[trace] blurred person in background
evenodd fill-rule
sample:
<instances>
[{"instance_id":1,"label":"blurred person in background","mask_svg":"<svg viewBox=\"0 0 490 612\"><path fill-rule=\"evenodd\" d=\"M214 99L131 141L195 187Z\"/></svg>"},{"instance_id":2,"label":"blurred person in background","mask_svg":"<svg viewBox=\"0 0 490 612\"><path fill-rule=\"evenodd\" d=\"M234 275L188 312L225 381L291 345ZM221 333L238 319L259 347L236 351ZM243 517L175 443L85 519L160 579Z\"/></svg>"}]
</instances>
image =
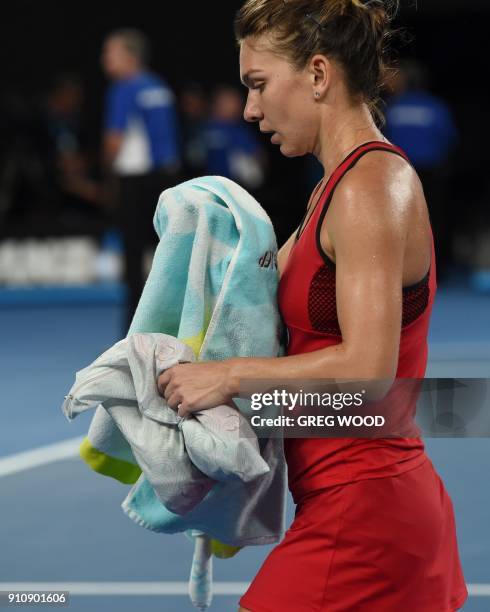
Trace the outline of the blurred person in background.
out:
<instances>
[{"instance_id":1,"label":"blurred person in background","mask_svg":"<svg viewBox=\"0 0 490 612\"><path fill-rule=\"evenodd\" d=\"M30 96L6 87L0 93L0 221L6 225L4 231L8 234L23 233L26 227L32 227L34 233L42 235L52 230L59 220L61 201L60 187L56 180L54 145L46 125L45 100L35 95Z\"/></svg>"},{"instance_id":2,"label":"blurred person in background","mask_svg":"<svg viewBox=\"0 0 490 612\"><path fill-rule=\"evenodd\" d=\"M83 108L85 94L82 80L76 74L61 74L56 77L46 96L43 108L43 119L49 142L49 152L48 156L53 185L57 194L59 213L63 221L79 226L94 210L94 206L99 208L103 205L100 183L95 175L96 163L89 151L84 123Z\"/></svg>"},{"instance_id":3,"label":"blurred person in background","mask_svg":"<svg viewBox=\"0 0 490 612\"><path fill-rule=\"evenodd\" d=\"M185 176L189 179L195 177L205 174L206 168L206 151L203 134L204 125L208 117L208 101L205 93L201 86L197 83L189 83L182 90L179 97L179 107L181 123L182 141L182 148L184 171Z\"/></svg>"},{"instance_id":4,"label":"blurred person in background","mask_svg":"<svg viewBox=\"0 0 490 612\"><path fill-rule=\"evenodd\" d=\"M221 84L214 92L211 103L211 116L205 125L203 133L206 151L206 174L225 176L233 180L252 192L256 191L263 185L265 176L265 155L260 143L255 135L244 121L242 115L243 101L241 93L236 88Z\"/></svg>"},{"instance_id":5,"label":"blurred person in background","mask_svg":"<svg viewBox=\"0 0 490 612\"><path fill-rule=\"evenodd\" d=\"M4 220L10 233L24 232L27 226L33 234L42 236L56 232L83 233L100 224L103 219L96 207L100 204L100 189L96 174L97 165L95 155L90 154L88 134L84 122L84 94L82 80L75 74L60 74L53 79L46 90L39 95L28 96L12 91L3 91L0 101L0 219Z\"/></svg>"},{"instance_id":6,"label":"blurred person in background","mask_svg":"<svg viewBox=\"0 0 490 612\"><path fill-rule=\"evenodd\" d=\"M119 29L109 34L104 41L101 63L106 74L113 82L107 94L103 144L104 163L118 177L118 214L125 255L125 276L128 287L127 326L130 324L145 282L144 257L147 247L155 245L157 240L152 221L159 195L162 191L178 182L181 165L179 146L178 123L173 92L165 81L148 70L149 44L144 34L135 29Z\"/></svg>"},{"instance_id":7,"label":"blurred person in background","mask_svg":"<svg viewBox=\"0 0 490 612\"><path fill-rule=\"evenodd\" d=\"M403 60L389 85L391 96L387 104L385 134L390 141L399 146L407 153L422 182L426 196L434 234L438 265L438 280L444 279L452 260L453 222L453 214L448 186L451 167L451 159L457 140L457 132L451 112L445 101L429 93L429 77L426 69L414 60Z\"/></svg>"},{"instance_id":8,"label":"blurred person in background","mask_svg":"<svg viewBox=\"0 0 490 612\"><path fill-rule=\"evenodd\" d=\"M82 110L84 95L82 80L76 75L63 74L57 76L47 93L44 108L44 119L55 153L61 156L80 152L83 138L82 131Z\"/></svg>"}]
</instances>

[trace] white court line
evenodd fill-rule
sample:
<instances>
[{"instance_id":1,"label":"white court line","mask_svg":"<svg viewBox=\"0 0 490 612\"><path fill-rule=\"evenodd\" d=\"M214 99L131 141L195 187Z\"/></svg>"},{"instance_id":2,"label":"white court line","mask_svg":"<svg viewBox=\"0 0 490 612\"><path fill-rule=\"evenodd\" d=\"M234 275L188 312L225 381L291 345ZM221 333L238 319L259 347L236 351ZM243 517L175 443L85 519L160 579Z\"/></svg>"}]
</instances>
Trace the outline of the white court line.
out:
<instances>
[{"instance_id":1,"label":"white court line","mask_svg":"<svg viewBox=\"0 0 490 612\"><path fill-rule=\"evenodd\" d=\"M31 591L35 592L46 591L67 591L73 596L114 596L127 595L132 596L137 595L141 596L164 595L189 595L189 582L161 582L48 582L22 582L0 583L0 591ZM250 585L246 582L213 582L213 595L242 595Z\"/></svg>"},{"instance_id":2,"label":"white court line","mask_svg":"<svg viewBox=\"0 0 490 612\"><path fill-rule=\"evenodd\" d=\"M75 457L79 455L79 448L84 436L80 436L57 443L32 449L28 451L18 453L4 457L0 457L0 477L5 476L51 463L61 460Z\"/></svg>"},{"instance_id":3,"label":"white court line","mask_svg":"<svg viewBox=\"0 0 490 612\"><path fill-rule=\"evenodd\" d=\"M0 591L69 591L71 595L80 596L129 595L188 595L188 582L20 582L0 583ZM61 460L78 456L79 447L85 436L81 436L58 443L0 458L0 477L12 474ZM213 591L214 595L241 595L247 590L249 583L245 582L213 582ZM466 585L470 596L477 597L490 597L490 583L471 583Z\"/></svg>"},{"instance_id":4,"label":"white court line","mask_svg":"<svg viewBox=\"0 0 490 612\"><path fill-rule=\"evenodd\" d=\"M73 596L119 596L188 595L189 582L48 582L13 582L9 583L0 583L0 591L30 591L34 592L47 591L67 591ZM241 595L250 587L248 582L213 582L213 595ZM490 584L470 584L466 585L470 596L477 597L490 597Z\"/></svg>"},{"instance_id":5,"label":"white court line","mask_svg":"<svg viewBox=\"0 0 490 612\"><path fill-rule=\"evenodd\" d=\"M467 586L470 596L477 596L490 597L490 583L486 584L468 584Z\"/></svg>"}]
</instances>

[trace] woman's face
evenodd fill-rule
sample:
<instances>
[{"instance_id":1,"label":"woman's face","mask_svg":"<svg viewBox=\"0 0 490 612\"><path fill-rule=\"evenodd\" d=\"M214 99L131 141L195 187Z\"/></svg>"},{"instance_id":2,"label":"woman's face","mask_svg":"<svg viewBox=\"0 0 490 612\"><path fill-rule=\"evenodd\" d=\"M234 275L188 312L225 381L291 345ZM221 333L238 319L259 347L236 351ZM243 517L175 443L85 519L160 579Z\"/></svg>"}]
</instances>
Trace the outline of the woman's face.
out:
<instances>
[{"instance_id":1,"label":"woman's face","mask_svg":"<svg viewBox=\"0 0 490 612\"><path fill-rule=\"evenodd\" d=\"M299 71L288 61L274 54L263 39L247 38L241 43L240 54L240 73L242 82L249 90L243 118L251 122L259 122L260 132L273 132L271 142L280 146L281 153L288 157L299 156L314 151L318 132L318 116L317 107L314 100L313 77L306 69Z\"/></svg>"}]
</instances>

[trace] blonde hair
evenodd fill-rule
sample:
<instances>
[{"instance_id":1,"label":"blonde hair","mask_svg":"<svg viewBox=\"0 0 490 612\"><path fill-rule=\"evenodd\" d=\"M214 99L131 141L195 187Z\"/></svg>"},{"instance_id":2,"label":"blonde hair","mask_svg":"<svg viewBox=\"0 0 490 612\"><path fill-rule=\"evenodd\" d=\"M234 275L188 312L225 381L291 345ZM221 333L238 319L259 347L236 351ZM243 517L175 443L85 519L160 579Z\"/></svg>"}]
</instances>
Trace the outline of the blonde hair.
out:
<instances>
[{"instance_id":1,"label":"blonde hair","mask_svg":"<svg viewBox=\"0 0 490 612\"><path fill-rule=\"evenodd\" d=\"M246 0L235 17L235 35L239 45L246 37L268 35L272 50L278 54L285 57L299 70L303 69L314 54L320 53L336 61L343 69L348 89L352 95L367 103L378 124L383 124L384 118L381 109L380 92L384 84L389 69L388 44L393 33L391 23L398 10L398 0Z\"/></svg>"}]
</instances>

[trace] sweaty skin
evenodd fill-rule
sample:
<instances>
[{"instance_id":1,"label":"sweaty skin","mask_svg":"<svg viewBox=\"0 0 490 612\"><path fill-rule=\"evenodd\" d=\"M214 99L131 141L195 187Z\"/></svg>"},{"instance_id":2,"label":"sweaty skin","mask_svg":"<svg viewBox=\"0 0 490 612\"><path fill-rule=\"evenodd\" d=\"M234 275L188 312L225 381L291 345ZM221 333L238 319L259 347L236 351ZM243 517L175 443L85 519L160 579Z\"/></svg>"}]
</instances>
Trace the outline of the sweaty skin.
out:
<instances>
[{"instance_id":1,"label":"sweaty skin","mask_svg":"<svg viewBox=\"0 0 490 612\"><path fill-rule=\"evenodd\" d=\"M402 310L402 286L413 284L424 277L430 265L431 239L428 212L420 182L414 170L400 157L373 150L363 157L345 176L337 188L321 228L321 243L324 250L336 263L336 304L342 339L340 344L309 353L277 358L238 358L221 361L176 365L158 378L159 391L181 416L227 402L238 395L240 379L269 377L285 379L314 378L344 378L393 379L397 369ZM365 103L353 101L345 86L342 71L324 56L316 54L304 70L298 71L286 61L267 50L266 40L246 40L241 45L240 59L242 80L250 88L244 114L246 120L258 123L261 131L273 132L272 140L286 157L314 153L323 166L326 178L350 151L364 142L385 139L375 125ZM294 238L293 234L280 250L278 255L279 273L283 272Z\"/></svg>"}]
</instances>

